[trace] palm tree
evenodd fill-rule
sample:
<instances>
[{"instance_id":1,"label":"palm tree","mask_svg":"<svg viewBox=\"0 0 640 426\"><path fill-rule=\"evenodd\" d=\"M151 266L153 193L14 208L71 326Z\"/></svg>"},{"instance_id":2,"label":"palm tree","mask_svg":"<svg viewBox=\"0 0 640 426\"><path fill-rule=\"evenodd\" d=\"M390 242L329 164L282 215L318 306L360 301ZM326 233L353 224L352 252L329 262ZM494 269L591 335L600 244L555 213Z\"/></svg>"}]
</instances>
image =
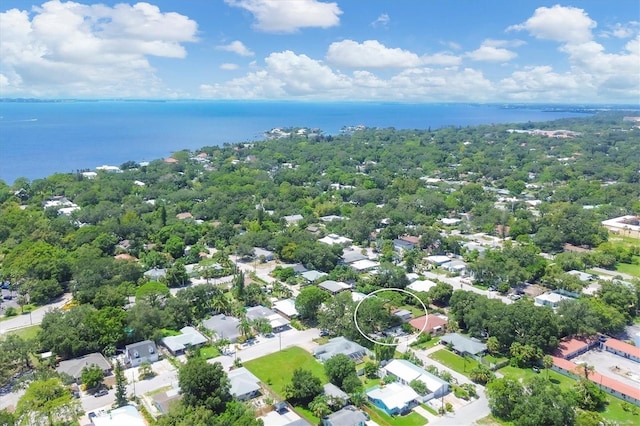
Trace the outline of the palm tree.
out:
<instances>
[{"instance_id":1,"label":"palm tree","mask_svg":"<svg viewBox=\"0 0 640 426\"><path fill-rule=\"evenodd\" d=\"M267 334L272 332L272 327L270 321L269 321L265 318L255 318L251 323L251 324L256 332L262 334Z\"/></svg>"},{"instance_id":2,"label":"palm tree","mask_svg":"<svg viewBox=\"0 0 640 426\"><path fill-rule=\"evenodd\" d=\"M223 292L220 291L215 294L211 300L210 305L212 310L217 313L221 313L228 314L230 311L231 306L230 302L227 298Z\"/></svg>"},{"instance_id":3,"label":"palm tree","mask_svg":"<svg viewBox=\"0 0 640 426\"><path fill-rule=\"evenodd\" d=\"M367 401L367 397L365 393L363 392L357 392L350 395L350 399L353 405L354 405L359 408L361 408L366 405Z\"/></svg>"},{"instance_id":4,"label":"palm tree","mask_svg":"<svg viewBox=\"0 0 640 426\"><path fill-rule=\"evenodd\" d=\"M251 322L245 317L247 316L243 316L240 320L240 321L237 327L243 337L248 338L251 334L252 329Z\"/></svg>"},{"instance_id":5,"label":"palm tree","mask_svg":"<svg viewBox=\"0 0 640 426\"><path fill-rule=\"evenodd\" d=\"M553 358L549 355L545 355L542 360L544 366L546 370L546 371L547 381L549 377L549 370L553 365Z\"/></svg>"}]
</instances>

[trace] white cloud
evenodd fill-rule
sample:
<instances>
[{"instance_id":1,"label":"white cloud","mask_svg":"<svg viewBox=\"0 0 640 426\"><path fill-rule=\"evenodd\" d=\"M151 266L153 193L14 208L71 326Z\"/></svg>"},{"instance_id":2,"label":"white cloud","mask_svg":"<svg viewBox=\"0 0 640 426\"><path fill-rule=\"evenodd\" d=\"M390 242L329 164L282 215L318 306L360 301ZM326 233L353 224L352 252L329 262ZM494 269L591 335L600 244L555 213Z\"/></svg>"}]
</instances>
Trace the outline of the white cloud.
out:
<instances>
[{"instance_id":1,"label":"white cloud","mask_svg":"<svg viewBox=\"0 0 640 426\"><path fill-rule=\"evenodd\" d=\"M263 32L288 33L295 32L302 28L314 27L327 28L338 25L340 21L339 17L342 13L336 2L327 3L316 0L297 0L293 1L273 0L224 0L228 5L244 9L253 14L256 20L254 27Z\"/></svg>"},{"instance_id":2,"label":"white cloud","mask_svg":"<svg viewBox=\"0 0 640 426\"><path fill-rule=\"evenodd\" d=\"M390 23L390 18L388 14L384 13L383 12L376 20L371 23L371 26L375 28L380 27L387 28L389 21Z\"/></svg>"},{"instance_id":3,"label":"white cloud","mask_svg":"<svg viewBox=\"0 0 640 426\"><path fill-rule=\"evenodd\" d=\"M508 99L520 101L531 101L545 99L549 101L563 101L565 102L583 98L585 95L592 94L595 88L588 75L577 75L573 73L568 73L560 74L553 71L552 67L548 66L536 66L532 67L528 67L523 70L513 72L511 76L500 81L499 87Z\"/></svg>"},{"instance_id":4,"label":"white cloud","mask_svg":"<svg viewBox=\"0 0 640 426\"><path fill-rule=\"evenodd\" d=\"M14 8L0 14L0 26L2 33L0 40L0 66L6 78L3 94L21 93L36 96L54 96L72 93L76 96L144 96L153 95L172 96L165 89L146 58L152 56L174 58L185 58L186 52L183 43L196 41L197 24L183 15L175 13L162 13L158 7L143 2L133 5L121 4L111 7L100 4L90 5L54 0L33 9L31 14Z\"/></svg>"},{"instance_id":5,"label":"white cloud","mask_svg":"<svg viewBox=\"0 0 640 426\"><path fill-rule=\"evenodd\" d=\"M222 70L235 70L239 68L239 66L238 64L230 63L224 63L219 66L219 68Z\"/></svg>"},{"instance_id":6,"label":"white cloud","mask_svg":"<svg viewBox=\"0 0 640 426\"><path fill-rule=\"evenodd\" d=\"M264 68L224 83L200 85L202 96L211 98L268 99L350 100L386 100L390 99L414 101L467 100L486 100L493 91L491 82L484 78L481 71L470 69L459 70L455 67L434 69L430 68L410 68L390 77L384 78L370 71L356 70L351 74L342 73L332 69L321 61L315 60L305 55L299 55L291 51L277 52L266 57Z\"/></svg>"},{"instance_id":7,"label":"white cloud","mask_svg":"<svg viewBox=\"0 0 640 426\"><path fill-rule=\"evenodd\" d=\"M369 40L359 43L352 40L346 40L332 43L329 47L326 56L327 61L331 63L339 66L355 68L406 68L420 65L422 63L420 57L414 53L398 48L388 48L376 40Z\"/></svg>"},{"instance_id":8,"label":"white cloud","mask_svg":"<svg viewBox=\"0 0 640 426\"><path fill-rule=\"evenodd\" d=\"M481 45L495 47L518 47L527 44L522 40L516 39L512 40L490 39L485 39Z\"/></svg>"},{"instance_id":9,"label":"white cloud","mask_svg":"<svg viewBox=\"0 0 640 426\"><path fill-rule=\"evenodd\" d=\"M226 45L222 45L216 46L216 49L230 52L235 53L241 56L254 56L254 52L249 49L240 41L236 40Z\"/></svg>"},{"instance_id":10,"label":"white cloud","mask_svg":"<svg viewBox=\"0 0 640 426\"><path fill-rule=\"evenodd\" d=\"M425 55L421 57L422 64L427 65L450 66L458 66L462 61L462 57L445 52L441 52L431 55Z\"/></svg>"},{"instance_id":11,"label":"white cloud","mask_svg":"<svg viewBox=\"0 0 640 426\"><path fill-rule=\"evenodd\" d=\"M461 50L462 48L462 47L459 43L452 41L440 41L440 44L445 46L452 50Z\"/></svg>"},{"instance_id":12,"label":"white cloud","mask_svg":"<svg viewBox=\"0 0 640 426\"><path fill-rule=\"evenodd\" d=\"M516 31L526 30L532 35L537 38L569 43L582 43L592 40L592 29L597 26L596 22L592 20L584 10L579 8L556 5L550 8L542 7L536 9L533 16L523 23L508 27L507 31L515 30Z\"/></svg>"},{"instance_id":13,"label":"white cloud","mask_svg":"<svg viewBox=\"0 0 640 426\"><path fill-rule=\"evenodd\" d=\"M464 55L474 61L495 62L507 62L517 57L517 53L501 47L495 47L497 46L504 45L501 41L493 40L485 40L479 48Z\"/></svg>"},{"instance_id":14,"label":"white cloud","mask_svg":"<svg viewBox=\"0 0 640 426\"><path fill-rule=\"evenodd\" d=\"M631 21L627 23L617 23L614 25L609 26L609 30L602 31L599 35L605 38L612 37L623 39L628 38L635 36L638 32L640 26L640 22L636 21Z\"/></svg>"}]
</instances>

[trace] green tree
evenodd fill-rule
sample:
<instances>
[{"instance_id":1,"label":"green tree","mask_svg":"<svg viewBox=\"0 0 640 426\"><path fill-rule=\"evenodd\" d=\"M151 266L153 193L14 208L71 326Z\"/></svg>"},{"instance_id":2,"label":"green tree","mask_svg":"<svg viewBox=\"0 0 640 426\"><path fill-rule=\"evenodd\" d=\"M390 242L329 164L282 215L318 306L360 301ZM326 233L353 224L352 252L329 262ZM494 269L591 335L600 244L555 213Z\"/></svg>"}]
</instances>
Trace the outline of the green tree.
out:
<instances>
[{"instance_id":1,"label":"green tree","mask_svg":"<svg viewBox=\"0 0 640 426\"><path fill-rule=\"evenodd\" d=\"M95 389L99 387L104 379L104 372L99 366L95 365L91 365L83 367L81 374L81 382L85 385L86 389Z\"/></svg>"},{"instance_id":2,"label":"green tree","mask_svg":"<svg viewBox=\"0 0 640 426\"><path fill-rule=\"evenodd\" d=\"M578 405L581 409L591 411L599 411L603 409L607 403L607 398L606 393L591 381L585 378L580 378L573 387L573 394Z\"/></svg>"},{"instance_id":3,"label":"green tree","mask_svg":"<svg viewBox=\"0 0 640 426\"><path fill-rule=\"evenodd\" d=\"M439 282L435 286L428 290L428 295L433 303L439 306L447 306L451 297L453 293L453 288L450 284Z\"/></svg>"},{"instance_id":4,"label":"green tree","mask_svg":"<svg viewBox=\"0 0 640 426\"><path fill-rule=\"evenodd\" d=\"M116 381L116 390L115 395L116 399L115 404L116 407L121 407L128 404L127 398L127 394L126 387L127 382L124 376L124 372L121 364L119 360L116 360L116 364L115 366L114 373Z\"/></svg>"},{"instance_id":5,"label":"green tree","mask_svg":"<svg viewBox=\"0 0 640 426\"><path fill-rule=\"evenodd\" d=\"M549 376L549 370L553 365L553 357L549 355L544 355L542 359L542 362L544 367L546 371L546 377L548 380Z\"/></svg>"},{"instance_id":6,"label":"green tree","mask_svg":"<svg viewBox=\"0 0 640 426\"><path fill-rule=\"evenodd\" d=\"M388 345L396 342L393 337L386 337L380 341L387 344L382 345L378 344L374 346L374 353L377 361L381 362L382 361L393 359L394 355L395 355L396 345Z\"/></svg>"},{"instance_id":7,"label":"green tree","mask_svg":"<svg viewBox=\"0 0 640 426\"><path fill-rule=\"evenodd\" d=\"M183 256L185 247L185 243L180 237L176 236L172 236L165 242L165 251L175 259Z\"/></svg>"},{"instance_id":8,"label":"green tree","mask_svg":"<svg viewBox=\"0 0 640 426\"><path fill-rule=\"evenodd\" d=\"M302 289L296 298L295 305L300 317L307 320L314 321L317 319L318 310L324 301L325 302L330 295L316 286L312 286L308 286Z\"/></svg>"},{"instance_id":9,"label":"green tree","mask_svg":"<svg viewBox=\"0 0 640 426\"><path fill-rule=\"evenodd\" d=\"M2 409L4 410L0 410L0 425L5 426L15 426L16 422L16 419L14 415L6 409Z\"/></svg>"},{"instance_id":10,"label":"green tree","mask_svg":"<svg viewBox=\"0 0 640 426\"><path fill-rule=\"evenodd\" d=\"M469 372L469 376L472 381L480 384L484 385L490 381L495 377L489 368L483 364L479 364L479 365L475 367Z\"/></svg>"},{"instance_id":11,"label":"green tree","mask_svg":"<svg viewBox=\"0 0 640 426\"><path fill-rule=\"evenodd\" d=\"M331 409L330 409L327 397L322 395L318 395L309 404L309 408L316 417L321 418L325 417L331 413Z\"/></svg>"},{"instance_id":12,"label":"green tree","mask_svg":"<svg viewBox=\"0 0 640 426\"><path fill-rule=\"evenodd\" d=\"M46 380L38 380L31 383L26 390L24 394L18 401L15 414L19 425L39 425L43 424L51 426L62 423L69 423L76 422L83 413L79 400L75 399L68 388L64 386L59 379L54 378Z\"/></svg>"},{"instance_id":13,"label":"green tree","mask_svg":"<svg viewBox=\"0 0 640 426\"><path fill-rule=\"evenodd\" d=\"M323 390L321 382L319 378L313 375L312 371L301 369L296 369L293 373L291 383L285 385L284 392L287 398L294 404L308 405L316 396L321 394Z\"/></svg>"},{"instance_id":14,"label":"green tree","mask_svg":"<svg viewBox=\"0 0 640 426\"><path fill-rule=\"evenodd\" d=\"M136 291L136 301L139 302L141 301L155 307L157 306L161 306L164 301L165 300L170 297L170 291L166 284L159 282L151 281L146 283L139 287Z\"/></svg>"},{"instance_id":15,"label":"green tree","mask_svg":"<svg viewBox=\"0 0 640 426\"><path fill-rule=\"evenodd\" d=\"M221 364L219 363L209 364L204 359L197 357L190 357L184 365L180 368L178 373L179 383L183 396L182 400L185 405L195 407L202 406L217 414L224 412L226 404L232 400L230 392L230 382Z\"/></svg>"},{"instance_id":16,"label":"green tree","mask_svg":"<svg viewBox=\"0 0 640 426\"><path fill-rule=\"evenodd\" d=\"M426 395L429 391L427 385L422 381L418 380L414 380L409 383L410 387L417 393L422 396Z\"/></svg>"},{"instance_id":17,"label":"green tree","mask_svg":"<svg viewBox=\"0 0 640 426\"><path fill-rule=\"evenodd\" d=\"M330 382L339 387L342 388L343 382L347 377L356 373L356 366L354 361L349 356L342 354L337 354L330 358L324 362L324 370Z\"/></svg>"},{"instance_id":18,"label":"green tree","mask_svg":"<svg viewBox=\"0 0 640 426\"><path fill-rule=\"evenodd\" d=\"M523 386L517 381L510 378L502 378L491 381L488 385L486 389L490 409L493 415L501 419L509 421L513 420L515 407L520 404L524 396L523 394L524 390Z\"/></svg>"},{"instance_id":19,"label":"green tree","mask_svg":"<svg viewBox=\"0 0 640 426\"><path fill-rule=\"evenodd\" d=\"M138 376L142 379L144 380L148 378L151 378L155 376L155 372L153 370L151 365L148 361L144 361L139 365L138 370Z\"/></svg>"}]
</instances>

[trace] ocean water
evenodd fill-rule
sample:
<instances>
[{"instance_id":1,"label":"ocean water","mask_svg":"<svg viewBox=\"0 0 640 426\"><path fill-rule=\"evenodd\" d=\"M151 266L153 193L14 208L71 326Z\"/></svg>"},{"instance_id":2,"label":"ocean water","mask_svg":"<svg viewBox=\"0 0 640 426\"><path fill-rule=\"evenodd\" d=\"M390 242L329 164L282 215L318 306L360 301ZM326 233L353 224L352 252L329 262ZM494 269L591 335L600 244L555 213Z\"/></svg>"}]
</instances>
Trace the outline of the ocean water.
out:
<instances>
[{"instance_id":1,"label":"ocean water","mask_svg":"<svg viewBox=\"0 0 640 426\"><path fill-rule=\"evenodd\" d=\"M361 124L371 127L394 127L398 129L434 129L447 126L465 126L481 124L534 122L585 115L569 111L544 111L539 108L503 108L498 105L450 104L350 103L251 102L229 101L170 101L164 102L142 101L109 101L77 102L0 102L0 178L10 185L19 176L32 180L45 177L54 173L74 172L78 169L92 169L101 165L119 165L127 161L148 161L169 156L173 152L184 149L195 150L204 146L212 146L238 142L261 140L264 132L276 127L302 127L319 128L329 134L337 134L342 127Z\"/></svg>"}]
</instances>

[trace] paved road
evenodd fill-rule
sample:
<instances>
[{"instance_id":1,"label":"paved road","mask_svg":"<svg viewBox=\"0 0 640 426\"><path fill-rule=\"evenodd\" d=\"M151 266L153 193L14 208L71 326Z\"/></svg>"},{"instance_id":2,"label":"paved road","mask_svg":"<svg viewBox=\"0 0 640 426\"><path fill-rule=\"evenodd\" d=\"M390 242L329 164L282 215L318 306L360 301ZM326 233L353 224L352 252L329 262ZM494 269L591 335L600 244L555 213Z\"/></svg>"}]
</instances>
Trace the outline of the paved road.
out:
<instances>
[{"instance_id":1,"label":"paved road","mask_svg":"<svg viewBox=\"0 0 640 426\"><path fill-rule=\"evenodd\" d=\"M423 275L429 279L434 280L439 280L446 283L450 284L454 290L463 290L472 292L483 295L489 298L500 299L503 303L508 304L514 303L509 297L503 296L499 293L495 291L484 290L468 284L462 282L460 277L448 277L445 275L435 274L428 271L424 271Z\"/></svg>"},{"instance_id":2,"label":"paved road","mask_svg":"<svg viewBox=\"0 0 640 426\"><path fill-rule=\"evenodd\" d=\"M48 311L61 307L66 303L71 300L72 296L70 293L66 293L57 301L34 310L29 314L24 314L1 321L0 322L0 335L11 330L27 327L41 323L44 316Z\"/></svg>"}]
</instances>

